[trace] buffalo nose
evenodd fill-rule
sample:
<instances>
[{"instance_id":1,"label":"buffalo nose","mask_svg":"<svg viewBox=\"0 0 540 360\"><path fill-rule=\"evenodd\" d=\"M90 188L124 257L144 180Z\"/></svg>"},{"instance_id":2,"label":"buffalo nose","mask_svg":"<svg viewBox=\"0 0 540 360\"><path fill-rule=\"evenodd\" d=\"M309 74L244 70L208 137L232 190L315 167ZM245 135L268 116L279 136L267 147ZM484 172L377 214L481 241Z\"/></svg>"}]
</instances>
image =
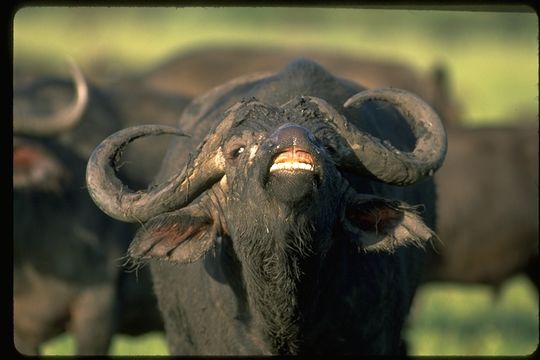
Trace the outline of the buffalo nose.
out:
<instances>
[{"instance_id":1,"label":"buffalo nose","mask_svg":"<svg viewBox=\"0 0 540 360\"><path fill-rule=\"evenodd\" d=\"M307 129L301 126L294 124L284 124L274 131L270 138L275 145L282 146L296 146L300 148L308 149L312 147L316 142L315 138L311 132Z\"/></svg>"}]
</instances>

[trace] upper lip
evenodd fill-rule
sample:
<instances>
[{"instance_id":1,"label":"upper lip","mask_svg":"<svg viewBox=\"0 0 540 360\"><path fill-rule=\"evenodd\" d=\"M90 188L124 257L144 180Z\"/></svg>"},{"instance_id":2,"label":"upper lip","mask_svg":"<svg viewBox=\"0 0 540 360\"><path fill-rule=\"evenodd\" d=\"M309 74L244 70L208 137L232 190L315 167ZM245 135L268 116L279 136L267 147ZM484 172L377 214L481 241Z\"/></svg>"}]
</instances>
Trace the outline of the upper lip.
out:
<instances>
[{"instance_id":1,"label":"upper lip","mask_svg":"<svg viewBox=\"0 0 540 360\"><path fill-rule=\"evenodd\" d=\"M277 154L273 157L269 171L270 173L275 171L282 170L294 171L299 170L310 171L314 171L315 166L315 162L314 158L309 151L303 149L296 146L292 146Z\"/></svg>"}]
</instances>

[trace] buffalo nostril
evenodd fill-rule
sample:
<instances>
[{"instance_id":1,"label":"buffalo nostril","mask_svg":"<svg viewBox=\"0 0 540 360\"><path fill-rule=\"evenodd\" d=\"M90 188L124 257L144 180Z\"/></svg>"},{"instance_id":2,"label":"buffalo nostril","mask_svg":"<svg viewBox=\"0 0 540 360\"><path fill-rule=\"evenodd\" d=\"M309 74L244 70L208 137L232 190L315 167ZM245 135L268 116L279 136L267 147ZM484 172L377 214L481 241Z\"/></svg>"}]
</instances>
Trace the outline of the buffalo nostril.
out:
<instances>
[{"instance_id":1,"label":"buffalo nostril","mask_svg":"<svg viewBox=\"0 0 540 360\"><path fill-rule=\"evenodd\" d=\"M316 140L313 134L307 129L301 126L294 124L284 124L277 129L271 136L273 140L277 145L288 146L296 146L304 148L308 148L315 144Z\"/></svg>"}]
</instances>

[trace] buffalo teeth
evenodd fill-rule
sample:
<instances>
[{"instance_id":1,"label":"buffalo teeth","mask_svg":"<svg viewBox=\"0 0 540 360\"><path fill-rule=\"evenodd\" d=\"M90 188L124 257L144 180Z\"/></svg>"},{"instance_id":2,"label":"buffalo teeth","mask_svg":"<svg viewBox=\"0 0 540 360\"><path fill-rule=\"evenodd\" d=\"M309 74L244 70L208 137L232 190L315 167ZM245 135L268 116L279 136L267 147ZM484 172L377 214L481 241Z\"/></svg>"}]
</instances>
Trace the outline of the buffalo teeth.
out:
<instances>
[{"instance_id":1,"label":"buffalo teeth","mask_svg":"<svg viewBox=\"0 0 540 360\"><path fill-rule=\"evenodd\" d=\"M313 165L305 163L295 162L285 162L281 163L275 163L271 166L270 171L271 172L277 171L280 170L300 170L313 171Z\"/></svg>"}]
</instances>

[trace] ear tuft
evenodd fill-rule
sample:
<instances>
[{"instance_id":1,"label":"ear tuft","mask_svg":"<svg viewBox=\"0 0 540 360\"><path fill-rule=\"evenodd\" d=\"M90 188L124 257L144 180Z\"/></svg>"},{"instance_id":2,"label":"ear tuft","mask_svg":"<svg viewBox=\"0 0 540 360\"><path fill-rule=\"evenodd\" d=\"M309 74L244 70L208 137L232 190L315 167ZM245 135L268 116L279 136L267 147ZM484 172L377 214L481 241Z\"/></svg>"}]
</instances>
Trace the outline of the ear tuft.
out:
<instances>
[{"instance_id":1,"label":"ear tuft","mask_svg":"<svg viewBox=\"0 0 540 360\"><path fill-rule=\"evenodd\" d=\"M390 205L378 200L373 200L363 204L362 208L354 207L348 207L346 211L346 216L348 220L355 224L356 227L361 231L378 233L400 222L403 218L403 213Z\"/></svg>"},{"instance_id":2,"label":"ear tuft","mask_svg":"<svg viewBox=\"0 0 540 360\"><path fill-rule=\"evenodd\" d=\"M432 230L424 223L418 213L418 207L412 207L401 202L387 200L383 198L368 196L363 197L359 195L346 207L344 221L345 228L349 230L353 235L355 243L362 249L366 251L373 251L394 252L398 247L411 245L423 248L427 242L436 237Z\"/></svg>"},{"instance_id":3,"label":"ear tuft","mask_svg":"<svg viewBox=\"0 0 540 360\"><path fill-rule=\"evenodd\" d=\"M68 173L60 161L49 151L40 145L25 141L13 145L13 185L14 189L27 189L58 192L61 190L63 184L68 177Z\"/></svg>"},{"instance_id":4,"label":"ear tuft","mask_svg":"<svg viewBox=\"0 0 540 360\"><path fill-rule=\"evenodd\" d=\"M200 258L213 246L216 235L212 219L203 215L196 205L169 213L159 215L151 219L140 228L128 250L129 256L136 261L154 258L157 259L183 263L188 263L196 261Z\"/></svg>"}]
</instances>

